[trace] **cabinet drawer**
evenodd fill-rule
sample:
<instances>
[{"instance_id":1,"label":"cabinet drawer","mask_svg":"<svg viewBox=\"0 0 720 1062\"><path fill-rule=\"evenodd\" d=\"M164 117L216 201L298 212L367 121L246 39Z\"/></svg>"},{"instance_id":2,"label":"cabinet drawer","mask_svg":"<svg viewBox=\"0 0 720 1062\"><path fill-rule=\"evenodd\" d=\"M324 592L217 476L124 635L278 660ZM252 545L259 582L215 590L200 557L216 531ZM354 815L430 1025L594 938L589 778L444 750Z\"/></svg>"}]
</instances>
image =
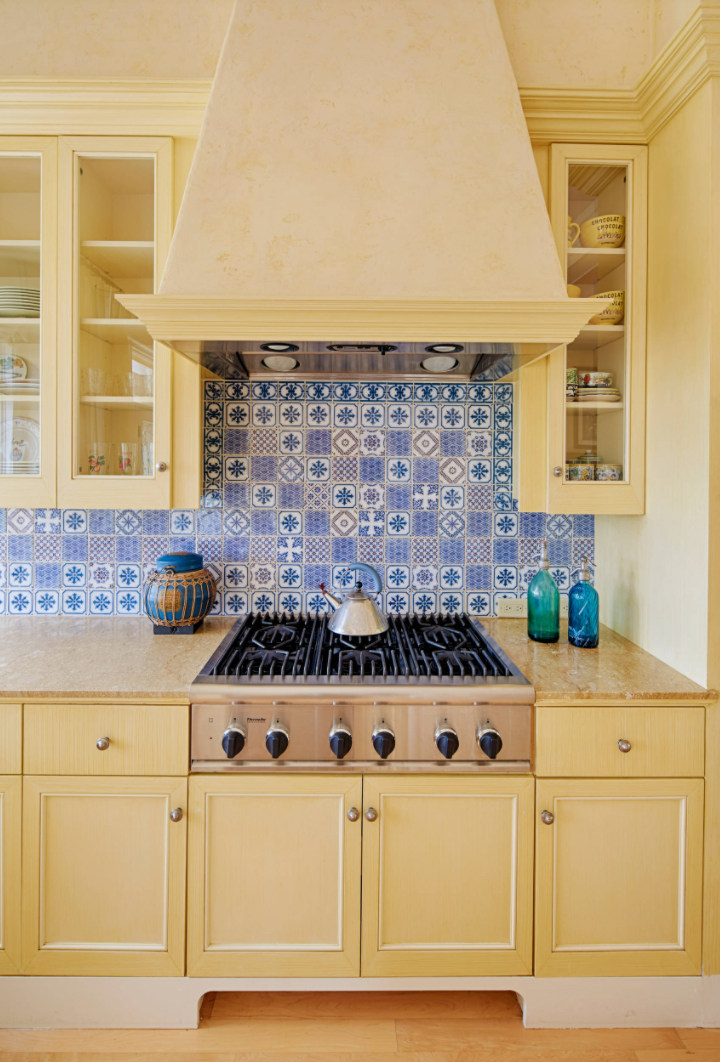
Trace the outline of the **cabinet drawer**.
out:
<instances>
[{"instance_id":1,"label":"cabinet drawer","mask_svg":"<svg viewBox=\"0 0 720 1062\"><path fill-rule=\"evenodd\" d=\"M588 705L582 706L537 707L536 712L536 774L549 777L641 777L645 776L696 777L704 775L704 706L608 706ZM630 750L622 752L618 742L630 742Z\"/></svg>"},{"instance_id":2,"label":"cabinet drawer","mask_svg":"<svg viewBox=\"0 0 720 1062\"><path fill-rule=\"evenodd\" d=\"M0 704L0 774L4 775L15 774L20 774L22 769L22 709L20 704Z\"/></svg>"},{"instance_id":3,"label":"cabinet drawer","mask_svg":"<svg viewBox=\"0 0 720 1062\"><path fill-rule=\"evenodd\" d=\"M24 759L25 775L187 775L189 763L188 706L36 704L24 706ZM109 743L106 748L98 749L97 742L107 738Z\"/></svg>"}]
</instances>

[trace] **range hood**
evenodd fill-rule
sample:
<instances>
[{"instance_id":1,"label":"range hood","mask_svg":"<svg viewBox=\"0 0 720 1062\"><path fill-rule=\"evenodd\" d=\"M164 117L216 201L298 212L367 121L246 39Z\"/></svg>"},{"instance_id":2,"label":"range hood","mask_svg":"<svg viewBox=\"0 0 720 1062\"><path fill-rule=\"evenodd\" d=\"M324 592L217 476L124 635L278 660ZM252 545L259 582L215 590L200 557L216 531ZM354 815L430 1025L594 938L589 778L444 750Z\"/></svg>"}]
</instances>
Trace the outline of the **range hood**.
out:
<instances>
[{"instance_id":1,"label":"range hood","mask_svg":"<svg viewBox=\"0 0 720 1062\"><path fill-rule=\"evenodd\" d=\"M118 301L144 321L153 337L225 374L269 372L256 355L263 344L285 340L298 348L298 372L412 374L421 372L419 356L429 344L458 344L466 348L451 375L479 373L476 354L513 368L571 340L603 303L567 296L516 85L493 0L294 0L236 0L158 294L120 296ZM385 355L332 358L328 347L342 344L398 347Z\"/></svg>"}]
</instances>

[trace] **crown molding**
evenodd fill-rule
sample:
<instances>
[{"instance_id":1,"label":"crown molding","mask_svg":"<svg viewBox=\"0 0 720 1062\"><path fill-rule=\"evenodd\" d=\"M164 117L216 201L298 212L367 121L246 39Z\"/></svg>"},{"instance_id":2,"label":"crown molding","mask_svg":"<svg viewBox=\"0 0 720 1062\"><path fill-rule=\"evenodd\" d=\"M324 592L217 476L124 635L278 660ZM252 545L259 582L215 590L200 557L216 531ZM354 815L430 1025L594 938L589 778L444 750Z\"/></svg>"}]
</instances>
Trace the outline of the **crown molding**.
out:
<instances>
[{"instance_id":1,"label":"crown molding","mask_svg":"<svg viewBox=\"0 0 720 1062\"><path fill-rule=\"evenodd\" d=\"M580 329L599 310L599 299L511 300L480 301L443 299L238 299L207 296L117 295L118 302L141 319L154 339L170 344L182 341L258 341L258 337L290 334L298 341L326 339L330 335L335 341L376 342L380 335L384 341L425 342L522 342L561 345L574 341Z\"/></svg>"},{"instance_id":2,"label":"crown molding","mask_svg":"<svg viewBox=\"0 0 720 1062\"><path fill-rule=\"evenodd\" d=\"M120 79L34 79L0 78L0 133L15 135L133 135L198 136L212 83L208 80L134 78Z\"/></svg>"}]
</instances>

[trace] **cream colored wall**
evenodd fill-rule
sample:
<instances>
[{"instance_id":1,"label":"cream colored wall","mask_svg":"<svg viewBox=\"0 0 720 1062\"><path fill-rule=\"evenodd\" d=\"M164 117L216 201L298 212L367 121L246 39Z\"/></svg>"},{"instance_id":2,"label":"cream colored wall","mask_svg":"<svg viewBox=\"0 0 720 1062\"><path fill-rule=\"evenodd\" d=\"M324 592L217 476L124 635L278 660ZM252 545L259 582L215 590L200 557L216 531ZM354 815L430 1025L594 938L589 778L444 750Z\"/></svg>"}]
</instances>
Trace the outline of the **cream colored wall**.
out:
<instances>
[{"instance_id":1,"label":"cream colored wall","mask_svg":"<svg viewBox=\"0 0 720 1062\"><path fill-rule=\"evenodd\" d=\"M637 517L604 517L596 519L596 562L602 621L703 685L708 675L708 542L710 455L711 282L713 261L712 216L713 175L712 142L712 86L706 83L649 145L648 336L647 377L647 472L646 515Z\"/></svg>"},{"instance_id":2,"label":"cream colored wall","mask_svg":"<svg viewBox=\"0 0 720 1062\"><path fill-rule=\"evenodd\" d=\"M699 5L699 0L654 0L653 8L652 37L653 55L657 55L690 17Z\"/></svg>"}]
</instances>

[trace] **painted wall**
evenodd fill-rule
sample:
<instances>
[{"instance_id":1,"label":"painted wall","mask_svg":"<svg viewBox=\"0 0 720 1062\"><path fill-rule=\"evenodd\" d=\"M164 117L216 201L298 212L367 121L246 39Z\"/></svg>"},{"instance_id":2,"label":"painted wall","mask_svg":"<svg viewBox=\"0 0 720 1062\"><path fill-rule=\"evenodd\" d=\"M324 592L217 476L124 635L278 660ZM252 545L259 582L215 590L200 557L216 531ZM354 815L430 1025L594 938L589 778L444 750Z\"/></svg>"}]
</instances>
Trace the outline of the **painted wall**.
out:
<instances>
[{"instance_id":1,"label":"painted wall","mask_svg":"<svg viewBox=\"0 0 720 1062\"><path fill-rule=\"evenodd\" d=\"M0 68L4 77L107 77L212 78L232 9L232 0L3 0L3 30L0 40ZM495 0L519 85L632 88L643 75L657 53L697 7L697 0Z\"/></svg>"},{"instance_id":2,"label":"painted wall","mask_svg":"<svg viewBox=\"0 0 720 1062\"><path fill-rule=\"evenodd\" d=\"M653 140L649 148L649 186L647 408L647 478L646 515L637 517L600 517L596 519L596 554L602 619L608 625L701 684L708 678L708 621L710 434L713 301L710 286L713 269L713 186L712 85L706 84Z\"/></svg>"},{"instance_id":3,"label":"painted wall","mask_svg":"<svg viewBox=\"0 0 720 1062\"><path fill-rule=\"evenodd\" d=\"M216 608L231 616L248 610L315 611L325 607L317 583L339 586L349 563L360 559L376 567L385 582L384 606L389 612L495 613L500 597L523 595L535 571L542 538L547 537L552 572L562 593L570 587L571 572L584 554L593 560L593 517L517 513L512 497L514 385L505 383L472 385L386 384L377 381L293 382L208 382L205 386L205 509L164 511L0 509L0 610L15 614L137 614L141 609L141 584L157 557L170 549L198 550L214 572L220 592Z\"/></svg>"}]
</instances>

